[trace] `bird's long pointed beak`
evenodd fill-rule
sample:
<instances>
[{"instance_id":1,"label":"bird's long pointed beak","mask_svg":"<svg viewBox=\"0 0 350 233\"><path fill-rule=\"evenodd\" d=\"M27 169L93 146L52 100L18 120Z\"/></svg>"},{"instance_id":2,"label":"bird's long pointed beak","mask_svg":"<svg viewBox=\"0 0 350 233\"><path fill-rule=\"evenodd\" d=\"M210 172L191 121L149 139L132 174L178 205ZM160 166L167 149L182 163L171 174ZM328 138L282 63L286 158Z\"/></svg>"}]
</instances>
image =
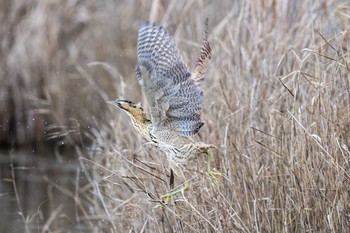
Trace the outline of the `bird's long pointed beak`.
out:
<instances>
[{"instance_id":1,"label":"bird's long pointed beak","mask_svg":"<svg viewBox=\"0 0 350 233\"><path fill-rule=\"evenodd\" d=\"M124 109L120 102L121 101L115 100L111 100L113 101L106 101L106 103L110 104L117 107Z\"/></svg>"},{"instance_id":2,"label":"bird's long pointed beak","mask_svg":"<svg viewBox=\"0 0 350 233\"><path fill-rule=\"evenodd\" d=\"M106 103L114 105L116 104L115 101L105 101Z\"/></svg>"}]
</instances>

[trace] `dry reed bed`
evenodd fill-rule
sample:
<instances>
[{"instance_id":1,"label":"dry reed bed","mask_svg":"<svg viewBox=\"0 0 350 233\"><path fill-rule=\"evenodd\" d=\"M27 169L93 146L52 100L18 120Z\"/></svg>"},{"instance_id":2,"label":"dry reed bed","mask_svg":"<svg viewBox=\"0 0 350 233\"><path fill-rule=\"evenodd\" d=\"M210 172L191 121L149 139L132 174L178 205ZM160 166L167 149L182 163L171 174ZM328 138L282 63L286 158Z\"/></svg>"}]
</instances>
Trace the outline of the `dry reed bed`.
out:
<instances>
[{"instance_id":1,"label":"dry reed bed","mask_svg":"<svg viewBox=\"0 0 350 233\"><path fill-rule=\"evenodd\" d=\"M350 225L349 174L349 133L350 127L349 90L349 19L345 12L349 13L349 6L338 2L298 2L286 1L278 3L252 1L232 6L221 6L222 16L214 15L216 5L204 6L202 11L197 11L199 3L174 6L175 1L171 1L159 18L168 19L162 23L176 22L175 36L189 61L193 60L199 45L200 32L203 16L208 15L211 20L210 39L214 51L208 74L203 117L206 124L200 134L200 140L218 145L215 160L216 167L224 174L221 186L216 188L205 174L205 158L197 158L188 168L188 180L191 184L191 190L175 198L170 206L162 207L156 201L159 196L169 191L169 168L164 156L141 139L135 140L135 133L121 111L110 109L116 115L110 126L102 125L95 132L95 141L92 159L98 183L92 183L97 200L96 215L103 216L105 229L156 232L318 232L346 232ZM125 82L138 90L131 78ZM177 18L176 12L188 11ZM124 92L119 86L119 95ZM143 101L142 97L137 97L139 101Z\"/></svg>"},{"instance_id":2,"label":"dry reed bed","mask_svg":"<svg viewBox=\"0 0 350 233\"><path fill-rule=\"evenodd\" d=\"M44 93L49 93L51 103L36 102L53 109L37 107L42 111L50 113L56 126L64 126L64 133L57 127L54 136L62 136L62 140L70 140L93 143L91 147L77 148L82 166L90 182L89 186L79 188L81 199L77 204L81 212L74 221L84 223L96 232L235 232L346 232L350 227L349 169L350 143L349 75L350 71L349 45L350 5L344 1L287 1L247 1L243 3L189 1L185 2L171 1L165 4L157 1L139 5L136 0L120 5L112 2L90 5L91 9L77 1L72 7L77 10L88 8L86 26L77 36L67 36L64 47L56 46L56 51L65 48L64 56L57 58L57 53L52 53L54 66L43 73ZM120 97L145 102L132 72L136 63L136 45L137 28L143 20L152 19L169 28L183 52L186 61L194 61L201 37L203 19L208 16L210 20L209 30L213 56L208 70L203 117L205 124L199 135L200 140L217 145L215 156L215 167L224 174L220 187L215 187L205 173L205 156L192 160L187 176L192 188L183 195L176 196L168 206L161 207L157 201L160 195L169 192L169 168L165 156L143 140L133 130L125 115L116 109L108 109L104 104L104 100ZM53 60L43 50L38 52L46 54L42 61ZM34 89L27 88L32 96ZM50 72L58 72L59 77ZM73 122L68 128L67 122ZM25 74L33 74L24 70Z\"/></svg>"}]
</instances>

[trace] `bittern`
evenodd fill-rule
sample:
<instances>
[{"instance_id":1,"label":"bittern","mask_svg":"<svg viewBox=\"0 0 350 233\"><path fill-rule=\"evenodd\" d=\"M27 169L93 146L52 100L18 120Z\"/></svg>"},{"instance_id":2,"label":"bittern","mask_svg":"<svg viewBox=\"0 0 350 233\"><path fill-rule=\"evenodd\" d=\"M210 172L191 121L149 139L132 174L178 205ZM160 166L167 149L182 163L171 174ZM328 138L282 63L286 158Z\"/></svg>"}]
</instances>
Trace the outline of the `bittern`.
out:
<instances>
[{"instance_id":1,"label":"bittern","mask_svg":"<svg viewBox=\"0 0 350 233\"><path fill-rule=\"evenodd\" d=\"M161 27L147 23L140 27L138 34L138 63L135 71L137 79L141 85L149 106L149 118L141 106L128 100L117 100L109 102L125 111L130 118L133 125L138 132L142 134L144 138L158 146L168 157L170 165L176 175L180 164L186 164L189 158L202 153L206 153L208 157L208 174L217 185L220 173L212 171L210 165L212 158L212 154L210 149L214 146L195 141L193 137L201 128L204 125L200 118L202 109L204 74L208 61L211 57L211 49L208 40L208 18L205 22L204 36L199 55L192 72L188 69L172 36ZM185 185L185 190L189 187Z\"/></svg>"}]
</instances>

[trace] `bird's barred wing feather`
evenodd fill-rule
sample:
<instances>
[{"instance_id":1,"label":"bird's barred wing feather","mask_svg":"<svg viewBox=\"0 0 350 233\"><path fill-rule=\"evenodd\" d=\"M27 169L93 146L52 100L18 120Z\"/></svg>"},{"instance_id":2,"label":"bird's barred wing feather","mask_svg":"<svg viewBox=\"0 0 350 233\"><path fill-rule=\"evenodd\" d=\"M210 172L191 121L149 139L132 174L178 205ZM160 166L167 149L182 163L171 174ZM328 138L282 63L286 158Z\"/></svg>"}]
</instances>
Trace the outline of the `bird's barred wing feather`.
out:
<instances>
[{"instance_id":1,"label":"bird's barred wing feather","mask_svg":"<svg viewBox=\"0 0 350 233\"><path fill-rule=\"evenodd\" d=\"M189 136L196 134L203 124L200 119L200 115L202 108L202 94L192 78L191 80L191 74L188 69L182 58L174 40L163 28L156 25L146 24L140 28L138 38L138 65L136 69L136 74L137 78L142 85L145 95L150 106L150 112L152 124L155 130L160 130L164 127L169 128L180 135Z\"/></svg>"},{"instance_id":2,"label":"bird's barred wing feather","mask_svg":"<svg viewBox=\"0 0 350 233\"><path fill-rule=\"evenodd\" d=\"M207 17L205 21L204 38L201 46L200 53L195 64L195 66L192 72L191 78L193 79L195 83L199 88L201 90L202 90L204 82L204 74L208 60L211 58L211 48L208 39L208 19Z\"/></svg>"}]
</instances>

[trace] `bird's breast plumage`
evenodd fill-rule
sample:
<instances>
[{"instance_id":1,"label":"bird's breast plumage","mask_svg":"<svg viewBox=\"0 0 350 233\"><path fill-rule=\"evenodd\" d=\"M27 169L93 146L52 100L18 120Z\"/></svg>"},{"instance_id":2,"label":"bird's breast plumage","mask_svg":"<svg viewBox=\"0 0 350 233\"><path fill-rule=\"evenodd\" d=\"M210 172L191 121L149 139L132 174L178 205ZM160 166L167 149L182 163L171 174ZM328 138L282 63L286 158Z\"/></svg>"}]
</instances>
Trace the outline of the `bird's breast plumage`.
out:
<instances>
[{"instance_id":1,"label":"bird's breast plumage","mask_svg":"<svg viewBox=\"0 0 350 233\"><path fill-rule=\"evenodd\" d=\"M171 162L178 164L184 164L191 156L195 154L196 150L195 149L195 145L196 143L189 137L180 136L172 132L162 131L164 132L154 132L153 136L152 136L157 147L165 153Z\"/></svg>"}]
</instances>

